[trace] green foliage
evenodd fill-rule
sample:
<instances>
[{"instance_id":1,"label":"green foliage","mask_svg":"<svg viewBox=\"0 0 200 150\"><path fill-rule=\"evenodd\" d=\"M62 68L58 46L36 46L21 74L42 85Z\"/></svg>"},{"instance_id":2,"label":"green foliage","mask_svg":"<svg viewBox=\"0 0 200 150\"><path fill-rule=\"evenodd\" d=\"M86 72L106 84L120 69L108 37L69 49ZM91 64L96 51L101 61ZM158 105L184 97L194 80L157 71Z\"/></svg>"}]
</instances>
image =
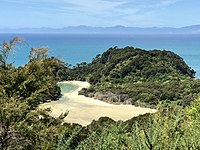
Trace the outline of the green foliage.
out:
<instances>
[{"instance_id":1,"label":"green foliage","mask_svg":"<svg viewBox=\"0 0 200 150\"><path fill-rule=\"evenodd\" d=\"M16 124L23 120L28 112L27 107L24 103L20 103L13 99L9 100L11 101L4 100L6 99L1 99L0 104L0 149L5 149L11 147L15 147L15 146L19 148L21 145L18 146L18 143L22 143L23 139L24 139L18 131L17 129L16 131Z\"/></svg>"},{"instance_id":2,"label":"green foliage","mask_svg":"<svg viewBox=\"0 0 200 150\"><path fill-rule=\"evenodd\" d=\"M196 124L191 124L191 121L185 116L185 112L178 107L177 108L161 109L156 113L147 117L140 116L123 123L124 122L113 123L103 127L98 132L94 131L82 142L78 145L77 149L89 149L100 150L112 149L121 150L125 149L132 150L139 149L137 150L161 149L165 150L172 149L199 149L200 140L199 136L200 130L199 126ZM199 123L199 119L195 120Z\"/></svg>"},{"instance_id":3,"label":"green foliage","mask_svg":"<svg viewBox=\"0 0 200 150\"><path fill-rule=\"evenodd\" d=\"M149 121L144 125L136 124L133 129L135 130L135 134L133 136L135 141L139 140L138 144L134 145L136 149L199 149L199 136L197 139L197 134L199 134L200 128L191 124L190 120L185 116L185 112L184 110L180 110L180 108L172 108L162 111L157 112L159 113L154 114L150 121ZM200 120L196 120L199 122Z\"/></svg>"},{"instance_id":4,"label":"green foliage","mask_svg":"<svg viewBox=\"0 0 200 150\"><path fill-rule=\"evenodd\" d=\"M102 132L99 134L95 132L94 132L89 136L87 140L80 144L78 148L77 149L95 149L108 150L106 149L113 150L117 150L119 149L124 150L129 148L130 144L128 140L128 135L130 134L126 132L124 125L120 124L118 125L109 125L108 128L104 128ZM94 145L89 145L89 143L93 144Z\"/></svg>"},{"instance_id":5,"label":"green foliage","mask_svg":"<svg viewBox=\"0 0 200 150\"><path fill-rule=\"evenodd\" d=\"M39 103L44 102L48 100L53 100L57 99L60 95L60 89L57 85L57 81L58 81L62 78L60 72L65 69L65 64L59 60L55 58L48 58L46 52L48 51L45 49L41 49L37 50L32 49L32 53L34 52L31 57L31 60L25 66L17 68L15 68L11 66L9 69L1 68L0 77L1 77L0 84L0 95L3 97L12 98L18 99L22 101L26 101L30 106L34 107L38 105Z\"/></svg>"},{"instance_id":6,"label":"green foliage","mask_svg":"<svg viewBox=\"0 0 200 150\"><path fill-rule=\"evenodd\" d=\"M200 115L199 117L200 111L200 98L199 98L195 101L194 102L190 108L188 109L187 109L186 113L187 115L193 123L200 123L198 122L200 119Z\"/></svg>"},{"instance_id":7,"label":"green foliage","mask_svg":"<svg viewBox=\"0 0 200 150\"><path fill-rule=\"evenodd\" d=\"M58 143L58 145L57 150L68 150L73 149L77 146L79 141L80 141L81 138L79 134L80 134L81 130L81 129L82 128L78 127L74 129L72 133L68 133L70 132L67 130L66 130L61 134L60 139Z\"/></svg>"},{"instance_id":8,"label":"green foliage","mask_svg":"<svg viewBox=\"0 0 200 150\"><path fill-rule=\"evenodd\" d=\"M117 95L127 94L130 98L119 100L120 102L131 103L135 105L144 106L152 106L158 104L159 101L166 102L172 102L176 101L177 104L185 106L190 104L196 97L196 96L200 91L200 80L194 80L195 71L189 67L186 64L181 57L172 52L163 50L154 50L148 51L132 47L118 48L114 47L109 49L101 55L98 55L90 64L82 63L73 68L68 70L67 73L70 80L74 79L79 80L84 80L88 81L93 85L88 89L84 89L79 93L86 96L93 95L98 92L105 91L109 91ZM109 100L105 101L113 102Z\"/></svg>"},{"instance_id":9,"label":"green foliage","mask_svg":"<svg viewBox=\"0 0 200 150\"><path fill-rule=\"evenodd\" d=\"M46 54L46 50L35 51L33 56L28 64L22 67L16 68L8 63L7 60L13 47L16 42L21 42L20 38L15 38L8 43L3 42L1 46L0 57L1 55L0 66L0 149L4 150L5 149L45 149L48 147L55 147L57 141L59 128L61 127L61 120L52 118L48 114L47 110L36 110L36 106L40 103L49 100L53 100L57 99L60 95L60 90L57 84L58 77L53 70L59 66L61 68L63 67L61 63L56 59L52 58L48 58Z\"/></svg>"},{"instance_id":10,"label":"green foliage","mask_svg":"<svg viewBox=\"0 0 200 150\"><path fill-rule=\"evenodd\" d=\"M161 75L166 75L164 77L171 75L175 77L183 75L185 76L194 77L195 72L191 69L186 64L181 57L172 52L163 50L164 51L158 50L147 51L140 49L131 47L119 48L114 47L109 49L100 56L100 55L94 59L91 64L82 63L77 65L72 71L77 73L75 78L79 79L84 78L84 79L88 78L99 77L98 82L102 81L102 78L105 76L111 79L121 78L122 79L128 76L132 78L132 81L142 79L146 81L151 80L156 80ZM95 81L90 83L96 83Z\"/></svg>"},{"instance_id":11,"label":"green foliage","mask_svg":"<svg viewBox=\"0 0 200 150\"><path fill-rule=\"evenodd\" d=\"M47 110L30 110L30 107L26 104L14 99L6 100L1 99L0 104L0 149L31 149L42 149L42 147L46 147L47 145L51 146L55 146L56 140L58 137L58 131L60 127L59 127L61 123L61 120L56 119L49 116Z\"/></svg>"}]
</instances>

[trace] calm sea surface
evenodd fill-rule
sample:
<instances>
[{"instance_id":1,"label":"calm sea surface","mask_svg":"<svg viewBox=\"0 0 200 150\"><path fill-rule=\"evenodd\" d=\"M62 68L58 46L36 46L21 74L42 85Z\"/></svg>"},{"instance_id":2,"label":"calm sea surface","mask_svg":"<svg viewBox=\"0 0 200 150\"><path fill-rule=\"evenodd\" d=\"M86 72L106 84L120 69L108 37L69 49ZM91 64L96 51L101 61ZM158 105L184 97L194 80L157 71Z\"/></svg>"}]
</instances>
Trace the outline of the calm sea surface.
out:
<instances>
[{"instance_id":1,"label":"calm sea surface","mask_svg":"<svg viewBox=\"0 0 200 150\"><path fill-rule=\"evenodd\" d=\"M71 92L78 89L78 86L73 85L69 84L58 83L58 85L61 89L61 93L64 93Z\"/></svg>"},{"instance_id":2,"label":"calm sea surface","mask_svg":"<svg viewBox=\"0 0 200 150\"><path fill-rule=\"evenodd\" d=\"M120 47L131 46L149 50L155 49L168 50L172 51L184 58L185 62L192 68L197 72L196 77L200 78L200 35L115 35L93 34L0 34L0 43L4 40L8 40L17 36L24 38L26 42L16 47L16 51L13 56L16 58L10 60L17 66L24 65L28 60L28 58L30 47L46 47L50 49L50 54L63 60L70 64L75 65L78 63L85 61L86 62L91 62L92 58L94 58L97 54L101 54L109 48L115 46Z\"/></svg>"}]
</instances>

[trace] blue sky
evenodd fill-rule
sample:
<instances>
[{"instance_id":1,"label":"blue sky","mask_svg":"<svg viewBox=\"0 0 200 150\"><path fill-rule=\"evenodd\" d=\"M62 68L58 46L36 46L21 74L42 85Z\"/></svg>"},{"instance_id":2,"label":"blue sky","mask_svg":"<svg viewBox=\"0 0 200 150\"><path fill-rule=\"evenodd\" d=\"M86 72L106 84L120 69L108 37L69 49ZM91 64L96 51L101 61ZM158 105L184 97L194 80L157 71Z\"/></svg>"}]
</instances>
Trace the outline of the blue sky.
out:
<instances>
[{"instance_id":1,"label":"blue sky","mask_svg":"<svg viewBox=\"0 0 200 150\"><path fill-rule=\"evenodd\" d=\"M189 25L200 24L200 0L0 0L0 13L1 15L0 28L12 28L35 27L51 27L58 28L70 26L74 26L83 25L103 27L119 25L127 26L148 27L155 27L153 26L162 27L180 27Z\"/></svg>"}]
</instances>

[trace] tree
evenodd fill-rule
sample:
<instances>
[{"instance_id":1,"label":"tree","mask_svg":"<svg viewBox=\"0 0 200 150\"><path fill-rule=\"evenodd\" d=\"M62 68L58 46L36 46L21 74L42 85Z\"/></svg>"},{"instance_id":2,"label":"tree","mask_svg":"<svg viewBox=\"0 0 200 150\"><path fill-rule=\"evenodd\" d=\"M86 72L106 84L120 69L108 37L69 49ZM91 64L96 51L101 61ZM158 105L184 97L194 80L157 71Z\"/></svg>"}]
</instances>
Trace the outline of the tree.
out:
<instances>
[{"instance_id":1,"label":"tree","mask_svg":"<svg viewBox=\"0 0 200 150\"><path fill-rule=\"evenodd\" d=\"M31 48L30 55L29 56L30 60L33 60L34 59L38 61L42 60L47 58L48 54L47 55L48 49L46 48L35 48L37 49Z\"/></svg>"},{"instance_id":2,"label":"tree","mask_svg":"<svg viewBox=\"0 0 200 150\"><path fill-rule=\"evenodd\" d=\"M25 142L24 138L16 128L17 124L24 119L26 115L28 112L28 108L26 104L24 103L22 103L14 99L10 99L9 101L5 99L1 99L0 102L0 149L2 150L15 147L16 149L20 147L20 145L25 144Z\"/></svg>"},{"instance_id":3,"label":"tree","mask_svg":"<svg viewBox=\"0 0 200 150\"><path fill-rule=\"evenodd\" d=\"M4 67L2 68L7 68L8 66L8 59L10 55L10 52L13 51L13 48L16 43L20 43L24 41L23 39L19 37L16 37L12 39L8 42L10 43L8 43L4 41L0 46L0 66Z\"/></svg>"}]
</instances>

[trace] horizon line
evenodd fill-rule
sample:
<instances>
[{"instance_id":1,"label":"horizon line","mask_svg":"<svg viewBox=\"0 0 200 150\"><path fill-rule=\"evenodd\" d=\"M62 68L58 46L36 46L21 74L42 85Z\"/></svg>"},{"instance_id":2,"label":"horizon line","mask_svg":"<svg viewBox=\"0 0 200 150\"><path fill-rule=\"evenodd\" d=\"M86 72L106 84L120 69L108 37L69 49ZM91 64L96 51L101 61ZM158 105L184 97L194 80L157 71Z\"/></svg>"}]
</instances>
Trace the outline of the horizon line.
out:
<instances>
[{"instance_id":1,"label":"horizon line","mask_svg":"<svg viewBox=\"0 0 200 150\"><path fill-rule=\"evenodd\" d=\"M132 28L143 28L141 29L150 28L171 28L178 29L188 27L196 26L200 26L200 24L193 24L191 25L187 25L179 27L165 26L151 26L147 27L131 26L120 25L106 26L98 26L82 25L75 25L73 26L73 25L62 27L50 27L46 26L38 27L0 27L0 29L40 29L44 28L53 29L61 29L73 27L84 27L97 28L110 28L117 27Z\"/></svg>"}]
</instances>

